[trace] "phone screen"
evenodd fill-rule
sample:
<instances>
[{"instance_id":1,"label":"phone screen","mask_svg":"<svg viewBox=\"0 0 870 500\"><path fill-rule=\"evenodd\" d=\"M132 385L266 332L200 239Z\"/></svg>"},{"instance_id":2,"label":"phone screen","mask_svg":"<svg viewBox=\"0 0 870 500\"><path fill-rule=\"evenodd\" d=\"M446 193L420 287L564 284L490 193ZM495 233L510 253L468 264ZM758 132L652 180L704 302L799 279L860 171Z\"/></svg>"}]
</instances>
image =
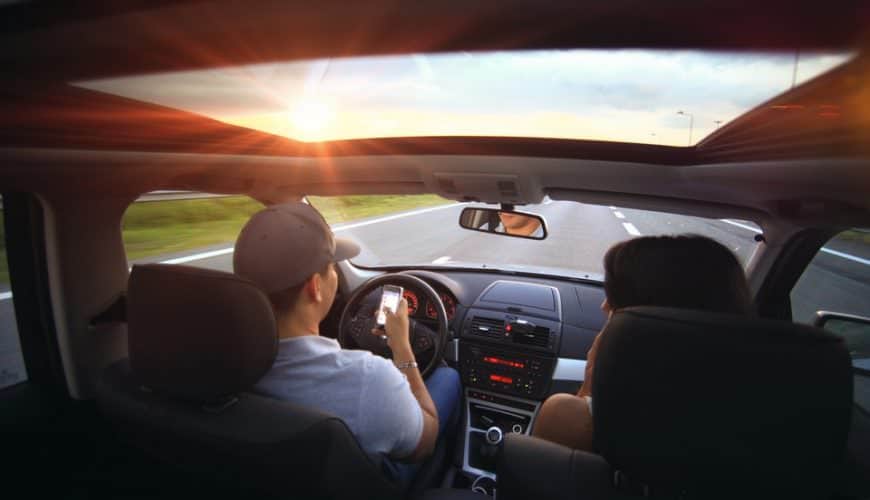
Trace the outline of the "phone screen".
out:
<instances>
[{"instance_id":1,"label":"phone screen","mask_svg":"<svg viewBox=\"0 0 870 500\"><path fill-rule=\"evenodd\" d=\"M402 296L403 291L402 287L390 285L385 285L383 288L383 293L381 299L381 304L378 310L377 320L377 324L381 326L385 324L385 316L384 312L385 307L394 313Z\"/></svg>"}]
</instances>

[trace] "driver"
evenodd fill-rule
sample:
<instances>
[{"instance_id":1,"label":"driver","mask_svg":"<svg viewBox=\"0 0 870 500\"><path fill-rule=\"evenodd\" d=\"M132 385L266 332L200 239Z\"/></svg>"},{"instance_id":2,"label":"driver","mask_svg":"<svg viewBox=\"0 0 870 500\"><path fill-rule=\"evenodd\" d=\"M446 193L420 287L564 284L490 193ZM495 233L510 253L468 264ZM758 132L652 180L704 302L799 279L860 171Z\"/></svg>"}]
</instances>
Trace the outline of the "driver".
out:
<instances>
[{"instance_id":1,"label":"driver","mask_svg":"<svg viewBox=\"0 0 870 500\"><path fill-rule=\"evenodd\" d=\"M407 302L402 298L396 313L386 312L385 333L393 355L393 362L366 351L342 349L336 339L320 336L320 324L330 310L336 295L338 280L335 263L356 256L361 249L355 242L336 238L320 213L308 204L298 202L271 206L253 215L243 228L235 244L233 265L236 274L252 281L266 292L275 312L279 339L277 356L272 367L254 387L254 391L263 395L326 411L342 419L367 453L386 455L385 470L407 487L417 468L401 462L420 462L429 456L457 410L461 391L458 372L445 366L437 368L424 384L410 344Z\"/></svg>"},{"instance_id":2,"label":"driver","mask_svg":"<svg viewBox=\"0 0 870 500\"><path fill-rule=\"evenodd\" d=\"M495 229L496 232L501 232L513 235L536 237L541 238L544 236L542 227L537 218L527 216L510 212L500 211L498 215L501 223Z\"/></svg>"}]
</instances>

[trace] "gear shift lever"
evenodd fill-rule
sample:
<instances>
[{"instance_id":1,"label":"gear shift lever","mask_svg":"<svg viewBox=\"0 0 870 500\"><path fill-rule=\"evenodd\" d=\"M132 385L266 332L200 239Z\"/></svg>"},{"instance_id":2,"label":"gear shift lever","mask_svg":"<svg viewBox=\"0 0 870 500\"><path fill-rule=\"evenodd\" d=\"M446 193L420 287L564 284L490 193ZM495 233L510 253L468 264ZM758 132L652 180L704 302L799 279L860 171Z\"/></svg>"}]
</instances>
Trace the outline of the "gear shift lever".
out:
<instances>
[{"instance_id":1,"label":"gear shift lever","mask_svg":"<svg viewBox=\"0 0 870 500\"><path fill-rule=\"evenodd\" d=\"M484 437L484 442L480 444L479 451L480 460L484 465L484 469L494 472L496 468L497 458L502 446L503 438L503 432L499 426L491 426L486 431ZM495 498L496 493L495 480L488 476L479 476L474 482L472 486L472 491L486 495Z\"/></svg>"}]
</instances>

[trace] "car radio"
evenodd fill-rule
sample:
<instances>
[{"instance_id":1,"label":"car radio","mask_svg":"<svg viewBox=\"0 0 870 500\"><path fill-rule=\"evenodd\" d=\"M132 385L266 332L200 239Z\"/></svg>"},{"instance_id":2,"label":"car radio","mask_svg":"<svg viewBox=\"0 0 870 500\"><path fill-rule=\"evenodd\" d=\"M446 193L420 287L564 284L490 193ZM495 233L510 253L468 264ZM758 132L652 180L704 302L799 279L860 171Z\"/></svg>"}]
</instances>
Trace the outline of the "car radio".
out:
<instances>
[{"instance_id":1,"label":"car radio","mask_svg":"<svg viewBox=\"0 0 870 500\"><path fill-rule=\"evenodd\" d=\"M539 398L546 394L554 366L554 358L513 352L508 352L475 345L461 344L459 354L460 370L464 384L469 387L475 387L524 397Z\"/></svg>"}]
</instances>

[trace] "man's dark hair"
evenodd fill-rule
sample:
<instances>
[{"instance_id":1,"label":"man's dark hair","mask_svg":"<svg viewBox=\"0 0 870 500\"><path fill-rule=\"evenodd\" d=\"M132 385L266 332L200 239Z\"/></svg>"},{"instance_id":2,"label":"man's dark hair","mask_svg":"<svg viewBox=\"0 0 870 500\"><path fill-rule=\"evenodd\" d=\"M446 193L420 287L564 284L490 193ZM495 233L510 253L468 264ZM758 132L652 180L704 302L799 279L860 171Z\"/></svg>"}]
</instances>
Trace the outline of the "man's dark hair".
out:
<instances>
[{"instance_id":1,"label":"man's dark hair","mask_svg":"<svg viewBox=\"0 0 870 500\"><path fill-rule=\"evenodd\" d=\"M299 284L286 289L268 294L268 297L272 305L273 309L276 313L289 310L296 302L308 279ZM331 263L328 263L318 274L325 278L328 272Z\"/></svg>"},{"instance_id":2,"label":"man's dark hair","mask_svg":"<svg viewBox=\"0 0 870 500\"><path fill-rule=\"evenodd\" d=\"M641 237L616 244L608 250L604 257L605 278L604 287L608 303L612 309L645 305L694 309L726 313L749 314L752 310L749 287L743 270L733 253L723 245L709 238L696 235Z\"/></svg>"}]
</instances>

